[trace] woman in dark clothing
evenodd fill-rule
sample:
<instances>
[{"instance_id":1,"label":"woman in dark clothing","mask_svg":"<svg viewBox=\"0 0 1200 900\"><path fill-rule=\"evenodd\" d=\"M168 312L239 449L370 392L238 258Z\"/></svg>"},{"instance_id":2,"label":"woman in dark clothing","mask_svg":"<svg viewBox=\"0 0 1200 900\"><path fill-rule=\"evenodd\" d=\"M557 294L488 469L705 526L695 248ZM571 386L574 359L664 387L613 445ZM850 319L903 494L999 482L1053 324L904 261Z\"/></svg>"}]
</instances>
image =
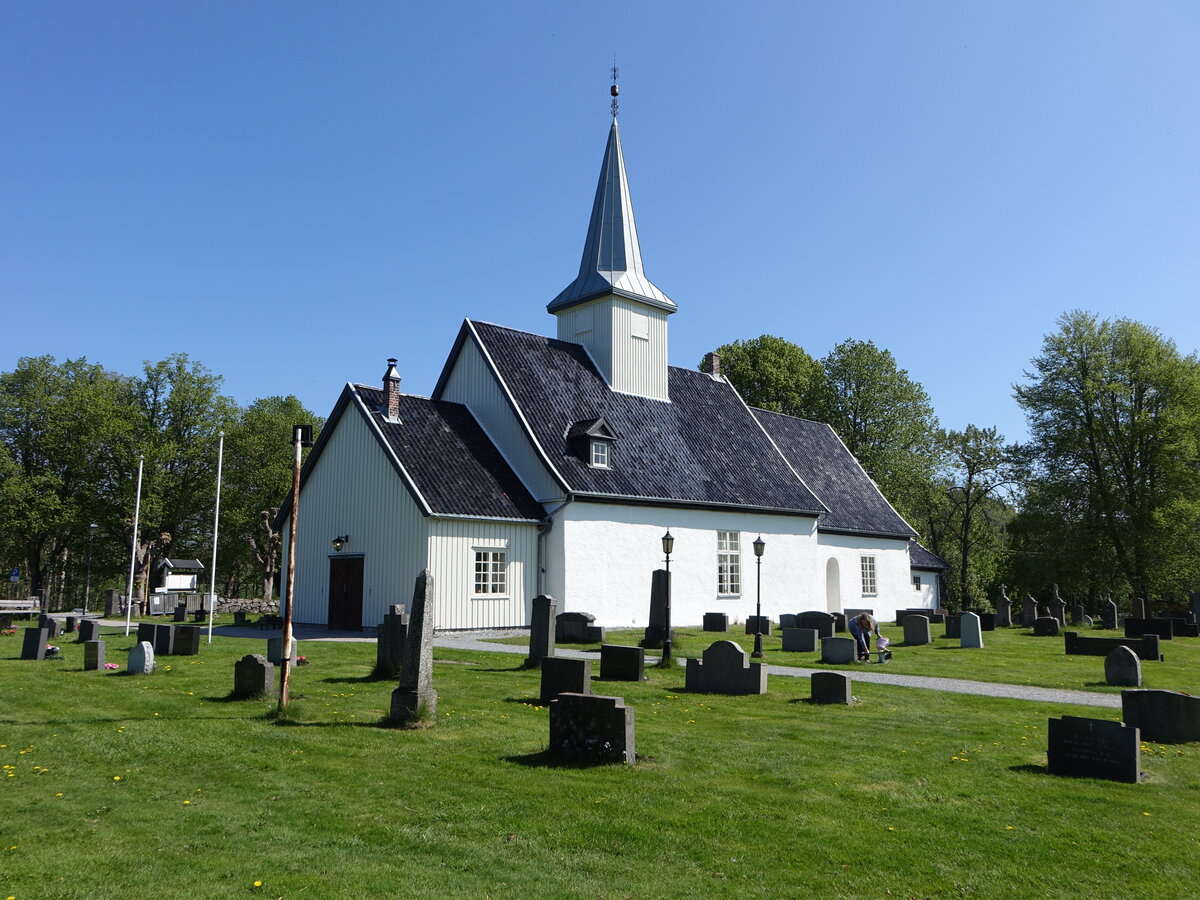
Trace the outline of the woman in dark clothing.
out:
<instances>
[{"instance_id":1,"label":"woman in dark clothing","mask_svg":"<svg viewBox=\"0 0 1200 900\"><path fill-rule=\"evenodd\" d=\"M879 636L879 627L877 622L869 613L862 613L848 620L848 628L857 645L857 658L861 661L870 661L870 638L871 634Z\"/></svg>"}]
</instances>

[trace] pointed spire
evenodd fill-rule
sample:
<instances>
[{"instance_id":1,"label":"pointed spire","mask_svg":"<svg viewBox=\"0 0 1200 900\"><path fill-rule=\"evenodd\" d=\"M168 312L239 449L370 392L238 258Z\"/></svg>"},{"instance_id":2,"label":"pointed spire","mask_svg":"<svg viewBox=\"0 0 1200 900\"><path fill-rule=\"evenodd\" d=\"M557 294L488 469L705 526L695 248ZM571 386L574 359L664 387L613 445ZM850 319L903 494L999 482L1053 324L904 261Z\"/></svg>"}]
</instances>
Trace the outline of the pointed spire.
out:
<instances>
[{"instance_id":1,"label":"pointed spire","mask_svg":"<svg viewBox=\"0 0 1200 900\"><path fill-rule=\"evenodd\" d=\"M647 279L644 273L623 157L617 121L614 117L609 134L578 277L547 306L547 311L553 313L612 294L643 302L671 313L677 311L677 305Z\"/></svg>"}]
</instances>

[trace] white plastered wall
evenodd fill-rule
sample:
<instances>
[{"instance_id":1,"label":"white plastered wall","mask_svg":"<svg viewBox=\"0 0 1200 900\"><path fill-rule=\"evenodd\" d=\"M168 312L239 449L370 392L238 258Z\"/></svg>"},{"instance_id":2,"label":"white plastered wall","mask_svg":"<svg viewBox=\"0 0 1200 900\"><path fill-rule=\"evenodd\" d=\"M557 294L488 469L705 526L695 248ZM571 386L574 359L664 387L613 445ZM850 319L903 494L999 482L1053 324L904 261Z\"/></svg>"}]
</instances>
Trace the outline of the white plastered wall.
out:
<instances>
[{"instance_id":1,"label":"white plastered wall","mask_svg":"<svg viewBox=\"0 0 1200 900\"><path fill-rule=\"evenodd\" d=\"M882 620L894 617L896 609L919 606L911 582L911 571L907 540L852 535L832 534L823 532L819 534L818 547L822 563L822 571L828 571L830 558L836 561L840 577L840 601L834 606L824 592L821 596L825 602L807 608L835 611L851 608L873 609L877 618ZM861 558L864 554L875 557L876 591L875 595L864 595Z\"/></svg>"}]
</instances>

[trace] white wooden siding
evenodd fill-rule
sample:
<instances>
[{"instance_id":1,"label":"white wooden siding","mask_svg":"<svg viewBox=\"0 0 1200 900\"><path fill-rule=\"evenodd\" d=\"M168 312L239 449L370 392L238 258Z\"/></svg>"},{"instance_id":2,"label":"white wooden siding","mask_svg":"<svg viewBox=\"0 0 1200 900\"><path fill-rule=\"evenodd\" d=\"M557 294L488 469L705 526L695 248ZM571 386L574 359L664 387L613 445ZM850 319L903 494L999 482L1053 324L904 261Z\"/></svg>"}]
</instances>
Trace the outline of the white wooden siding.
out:
<instances>
[{"instance_id":1,"label":"white wooden siding","mask_svg":"<svg viewBox=\"0 0 1200 900\"><path fill-rule=\"evenodd\" d=\"M667 316L665 312L626 300L617 299L612 302L612 356L610 384L615 390L660 400L669 400L667 377ZM635 336L635 316L643 316L648 326L648 338L644 339Z\"/></svg>"},{"instance_id":2,"label":"white wooden siding","mask_svg":"<svg viewBox=\"0 0 1200 900\"><path fill-rule=\"evenodd\" d=\"M428 546L429 566L435 580L437 614L437 627L447 629L524 627L529 624L532 598L536 591L537 529L536 525L475 520L430 518ZM507 594L495 597L474 597L474 552L476 548L503 548L507 554Z\"/></svg>"}]
</instances>

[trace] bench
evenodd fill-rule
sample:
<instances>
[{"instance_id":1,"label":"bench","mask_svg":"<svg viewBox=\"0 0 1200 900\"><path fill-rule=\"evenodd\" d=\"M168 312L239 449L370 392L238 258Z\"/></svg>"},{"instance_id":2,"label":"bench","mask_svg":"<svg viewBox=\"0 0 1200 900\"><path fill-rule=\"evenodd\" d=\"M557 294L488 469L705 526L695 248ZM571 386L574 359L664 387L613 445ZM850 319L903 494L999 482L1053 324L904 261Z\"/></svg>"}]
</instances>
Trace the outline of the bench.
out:
<instances>
[{"instance_id":1,"label":"bench","mask_svg":"<svg viewBox=\"0 0 1200 900\"><path fill-rule=\"evenodd\" d=\"M41 612L40 601L38 597L34 596L21 599L0 599L0 614L37 614Z\"/></svg>"}]
</instances>

